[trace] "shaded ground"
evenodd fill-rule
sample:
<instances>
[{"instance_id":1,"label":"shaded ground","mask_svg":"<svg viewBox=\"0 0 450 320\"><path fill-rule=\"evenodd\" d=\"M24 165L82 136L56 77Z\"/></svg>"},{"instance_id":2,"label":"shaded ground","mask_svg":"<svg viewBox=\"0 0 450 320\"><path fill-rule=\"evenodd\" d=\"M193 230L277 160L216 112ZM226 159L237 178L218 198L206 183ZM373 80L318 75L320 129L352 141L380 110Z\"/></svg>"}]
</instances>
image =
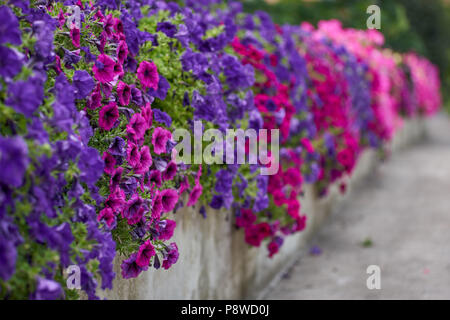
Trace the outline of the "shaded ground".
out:
<instances>
[{"instance_id":1,"label":"shaded ground","mask_svg":"<svg viewBox=\"0 0 450 320\"><path fill-rule=\"evenodd\" d=\"M429 138L422 143L395 154L372 175L366 185L355 191L342 209L332 215L319 232L312 244L320 248L321 254L303 256L266 297L268 299L450 299L450 122L444 115L429 121ZM366 268L370 265L378 265L381 269L381 290L369 290L366 285L367 275Z\"/></svg>"}]
</instances>

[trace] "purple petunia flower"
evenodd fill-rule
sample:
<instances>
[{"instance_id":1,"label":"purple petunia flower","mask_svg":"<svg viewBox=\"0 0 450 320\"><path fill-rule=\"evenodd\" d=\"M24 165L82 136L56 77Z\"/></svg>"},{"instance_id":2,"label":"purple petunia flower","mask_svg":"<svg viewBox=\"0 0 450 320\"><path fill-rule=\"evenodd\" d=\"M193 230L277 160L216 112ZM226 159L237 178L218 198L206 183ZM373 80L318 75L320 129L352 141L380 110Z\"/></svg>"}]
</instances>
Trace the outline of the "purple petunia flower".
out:
<instances>
[{"instance_id":1,"label":"purple petunia flower","mask_svg":"<svg viewBox=\"0 0 450 320\"><path fill-rule=\"evenodd\" d=\"M127 132L132 140L134 141L138 141L144 137L145 133L148 128L147 126L147 122L144 118L140 113L137 113L132 116L130 121L128 125L127 126Z\"/></svg>"},{"instance_id":2,"label":"purple petunia flower","mask_svg":"<svg viewBox=\"0 0 450 320\"><path fill-rule=\"evenodd\" d=\"M130 165L135 168L139 165L140 158L140 154L138 146L135 144L130 142L129 144L128 142L127 153L127 160Z\"/></svg>"},{"instance_id":3,"label":"purple petunia flower","mask_svg":"<svg viewBox=\"0 0 450 320\"><path fill-rule=\"evenodd\" d=\"M165 21L166 22L158 22L156 31L158 31L162 32L167 36L171 38L173 38L177 32L177 27L173 24L169 22Z\"/></svg>"},{"instance_id":4,"label":"purple petunia flower","mask_svg":"<svg viewBox=\"0 0 450 320\"><path fill-rule=\"evenodd\" d=\"M117 60L122 64L124 64L128 54L128 47L125 41L120 41L118 45L116 55L117 53Z\"/></svg>"},{"instance_id":5,"label":"purple petunia flower","mask_svg":"<svg viewBox=\"0 0 450 320\"><path fill-rule=\"evenodd\" d=\"M159 109L152 109L153 115L154 120L161 123L165 124L167 127L171 127L172 121L171 117L165 112L164 112Z\"/></svg>"},{"instance_id":6,"label":"purple petunia flower","mask_svg":"<svg viewBox=\"0 0 450 320\"><path fill-rule=\"evenodd\" d=\"M27 79L26 81L18 81L13 83L9 85L8 90L8 99L6 100L6 104L14 108L14 110L23 114L28 117L31 117L34 112L39 106L43 99L43 85L42 80L36 77Z\"/></svg>"},{"instance_id":7,"label":"purple petunia flower","mask_svg":"<svg viewBox=\"0 0 450 320\"><path fill-rule=\"evenodd\" d=\"M0 137L0 169L0 182L6 185L9 185L13 187L21 187L29 161L28 154L28 147L24 140L20 137L6 138Z\"/></svg>"},{"instance_id":8,"label":"purple petunia flower","mask_svg":"<svg viewBox=\"0 0 450 320\"><path fill-rule=\"evenodd\" d=\"M63 290L61 286L58 282L51 280L39 277L37 279L37 283L36 290L33 294L31 298L37 300L51 300L62 299L64 296Z\"/></svg>"},{"instance_id":9,"label":"purple petunia flower","mask_svg":"<svg viewBox=\"0 0 450 320\"><path fill-rule=\"evenodd\" d=\"M115 137L110 145L108 150L111 155L118 156L125 156L126 154L125 142L122 138L117 136L118 137Z\"/></svg>"},{"instance_id":10,"label":"purple petunia flower","mask_svg":"<svg viewBox=\"0 0 450 320\"><path fill-rule=\"evenodd\" d=\"M83 99L87 97L92 91L94 89L95 83L94 81L87 71L83 70L77 70L74 74L73 79L73 83L72 83L75 89L75 98L78 99ZM101 101L101 97L100 95L100 99Z\"/></svg>"},{"instance_id":11,"label":"purple petunia flower","mask_svg":"<svg viewBox=\"0 0 450 320\"><path fill-rule=\"evenodd\" d=\"M143 271L147 270L147 267L141 267L137 264L136 260L137 258L137 254L135 253L131 255L129 259L124 260L121 265L121 272L122 276L124 279L135 278Z\"/></svg>"},{"instance_id":12,"label":"purple petunia flower","mask_svg":"<svg viewBox=\"0 0 450 320\"><path fill-rule=\"evenodd\" d=\"M178 261L179 255L178 248L176 244L177 243L171 243L169 247L166 249L168 249L166 258L163 262L162 267L167 270L168 269L174 264Z\"/></svg>"},{"instance_id":13,"label":"purple petunia flower","mask_svg":"<svg viewBox=\"0 0 450 320\"><path fill-rule=\"evenodd\" d=\"M0 44L9 43L15 45L19 45L22 43L21 38L21 33L19 27L19 22L16 16L11 9L6 6L0 6Z\"/></svg>"},{"instance_id":14,"label":"purple petunia flower","mask_svg":"<svg viewBox=\"0 0 450 320\"><path fill-rule=\"evenodd\" d=\"M70 31L70 35L72 42L73 45L77 48L81 47L80 46L80 29L73 27Z\"/></svg>"}]
</instances>

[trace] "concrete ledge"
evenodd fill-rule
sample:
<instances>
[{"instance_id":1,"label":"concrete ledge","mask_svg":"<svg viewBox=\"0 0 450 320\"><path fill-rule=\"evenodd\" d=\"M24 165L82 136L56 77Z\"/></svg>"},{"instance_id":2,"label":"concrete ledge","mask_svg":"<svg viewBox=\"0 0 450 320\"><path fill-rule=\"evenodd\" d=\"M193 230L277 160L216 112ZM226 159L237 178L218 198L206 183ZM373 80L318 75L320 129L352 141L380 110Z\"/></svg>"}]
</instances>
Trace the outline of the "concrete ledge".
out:
<instances>
[{"instance_id":1,"label":"concrete ledge","mask_svg":"<svg viewBox=\"0 0 450 320\"><path fill-rule=\"evenodd\" d=\"M365 150L361 156L351 178L347 180L348 190L347 195L342 195L337 185L331 186L329 193L325 198L318 198L315 186L308 185L305 189L305 196L302 200L302 212L308 216L307 228L303 232L286 238L281 250L274 258L268 259L266 247L252 248L245 244L243 230L235 230L230 212L209 210L207 220L198 213L198 209L185 208L174 215L177 225L174 237L180 251L179 261L169 270L150 270L141 274L138 279L128 280L120 279L120 257L115 262L115 272L119 275L114 282L114 289L100 294L100 296L110 299L230 299L261 298L271 283L276 282L285 269L289 267L307 248L309 240L333 210L337 210L347 198L349 193L367 178L368 174L374 169L379 161L377 153L372 150ZM420 140L425 134L425 120L418 118L405 121L393 140L391 148L394 153Z\"/></svg>"}]
</instances>

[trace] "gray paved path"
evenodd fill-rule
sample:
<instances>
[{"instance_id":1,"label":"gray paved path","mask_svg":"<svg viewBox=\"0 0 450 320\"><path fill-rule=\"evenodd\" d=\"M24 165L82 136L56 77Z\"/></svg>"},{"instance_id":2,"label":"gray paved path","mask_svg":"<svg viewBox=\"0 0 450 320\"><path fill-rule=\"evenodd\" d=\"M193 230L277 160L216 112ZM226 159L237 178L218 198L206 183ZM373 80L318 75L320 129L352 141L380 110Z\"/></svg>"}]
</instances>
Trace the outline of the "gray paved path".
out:
<instances>
[{"instance_id":1,"label":"gray paved path","mask_svg":"<svg viewBox=\"0 0 450 320\"><path fill-rule=\"evenodd\" d=\"M265 298L272 299L450 299L450 122L445 116L437 116L429 122L429 137L426 141L395 154L372 175L368 183L353 193L342 209L332 214L311 244L319 247L323 253L319 255L305 254ZM379 265L381 269L381 290L369 290L366 285L366 268L370 265ZM366 240L366 246L361 244Z\"/></svg>"}]
</instances>

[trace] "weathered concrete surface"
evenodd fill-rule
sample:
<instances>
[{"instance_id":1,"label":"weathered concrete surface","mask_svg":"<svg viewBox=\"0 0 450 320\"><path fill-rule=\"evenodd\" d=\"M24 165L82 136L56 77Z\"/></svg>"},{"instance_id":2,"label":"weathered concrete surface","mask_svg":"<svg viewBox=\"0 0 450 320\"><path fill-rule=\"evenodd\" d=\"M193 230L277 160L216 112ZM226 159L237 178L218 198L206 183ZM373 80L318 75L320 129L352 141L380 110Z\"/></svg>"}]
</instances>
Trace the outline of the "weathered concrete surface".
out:
<instances>
[{"instance_id":1,"label":"weathered concrete surface","mask_svg":"<svg viewBox=\"0 0 450 320\"><path fill-rule=\"evenodd\" d=\"M427 121L428 138L420 144L395 153L370 176L367 183L361 185L339 209L334 211L310 245L316 245L322 250L322 254L313 256L305 252L277 285L272 286L265 297L269 299L450 299L450 120L446 117L440 116ZM366 268L373 264L381 267L381 290L368 290L366 284L367 277ZM372 246L364 247L361 243L368 238L372 241ZM398 149L402 144L397 141L394 145Z\"/></svg>"},{"instance_id":2,"label":"weathered concrete surface","mask_svg":"<svg viewBox=\"0 0 450 320\"><path fill-rule=\"evenodd\" d=\"M305 196L302 200L302 212L308 216L307 230L287 238L279 254L270 260L267 256L267 250L264 246L260 248L251 248L245 242L242 230L236 231L229 212L209 210L207 219L203 219L197 209L188 208L182 209L173 216L177 223L173 241L177 242L180 252L179 261L169 270L150 270L141 274L136 280L122 280L120 274L120 259L116 260L115 269L118 276L114 281L114 290L99 294L109 299L227 299L260 298L265 289L285 267L291 265L298 257L299 252L305 251L310 238L315 233L332 209L338 208L345 198L339 192L337 186L332 187L329 195L323 199L318 199L312 186L306 186ZM352 178L348 181L350 191L358 186L379 161L374 151L367 151L362 155ZM403 146L417 139L421 132L420 121L408 121L396 140L396 145Z\"/></svg>"}]
</instances>

